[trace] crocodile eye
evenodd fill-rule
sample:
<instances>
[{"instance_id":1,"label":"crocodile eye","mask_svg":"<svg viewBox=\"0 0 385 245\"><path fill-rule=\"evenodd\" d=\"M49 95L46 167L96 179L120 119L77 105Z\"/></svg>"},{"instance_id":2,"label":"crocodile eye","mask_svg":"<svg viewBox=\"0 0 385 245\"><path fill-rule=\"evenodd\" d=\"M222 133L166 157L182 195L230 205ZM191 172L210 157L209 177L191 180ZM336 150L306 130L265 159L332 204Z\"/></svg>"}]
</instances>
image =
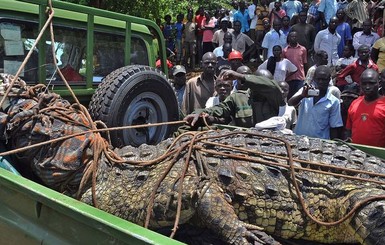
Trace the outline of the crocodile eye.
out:
<instances>
[{"instance_id":1,"label":"crocodile eye","mask_svg":"<svg viewBox=\"0 0 385 245\"><path fill-rule=\"evenodd\" d=\"M226 193L224 194L224 198L230 205L232 203L232 199L230 195Z\"/></svg>"}]
</instances>

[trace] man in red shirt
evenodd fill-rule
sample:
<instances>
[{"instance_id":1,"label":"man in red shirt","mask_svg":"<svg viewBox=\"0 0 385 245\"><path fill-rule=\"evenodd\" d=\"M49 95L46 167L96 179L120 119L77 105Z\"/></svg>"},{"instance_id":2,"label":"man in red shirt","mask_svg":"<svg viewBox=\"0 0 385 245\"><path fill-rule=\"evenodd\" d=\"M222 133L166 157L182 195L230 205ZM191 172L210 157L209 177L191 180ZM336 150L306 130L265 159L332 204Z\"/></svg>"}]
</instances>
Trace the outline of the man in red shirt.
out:
<instances>
[{"instance_id":1,"label":"man in red shirt","mask_svg":"<svg viewBox=\"0 0 385 245\"><path fill-rule=\"evenodd\" d=\"M362 144L380 147L385 147L385 97L380 95L378 91L379 85L379 76L378 72L371 69L367 69L362 73L361 80L361 90L364 95L359 97L353 101L349 108L345 135L347 139L351 139L352 143Z\"/></svg>"},{"instance_id":2,"label":"man in red shirt","mask_svg":"<svg viewBox=\"0 0 385 245\"><path fill-rule=\"evenodd\" d=\"M288 98L291 98L299 89L303 87L305 78L305 70L307 70L307 52L306 48L298 43L297 39L298 33L295 31L289 33L287 40L289 45L283 49L283 57L289 60L297 67L297 71L293 74L287 77L286 81L289 85L289 91Z\"/></svg>"},{"instance_id":3,"label":"man in red shirt","mask_svg":"<svg viewBox=\"0 0 385 245\"><path fill-rule=\"evenodd\" d=\"M366 69L372 69L378 72L378 67L370 58L370 48L366 45L361 45L358 49L358 56L359 58L353 63L347 66L347 67L337 74L336 82L336 86L342 91L343 91L345 86L348 84L346 80L345 81L345 77L350 75L353 81L359 85L360 85L360 81L361 75Z\"/></svg>"},{"instance_id":4,"label":"man in red shirt","mask_svg":"<svg viewBox=\"0 0 385 245\"><path fill-rule=\"evenodd\" d=\"M197 31L196 35L197 39L196 45L197 43L198 64L201 60L203 55L203 48L202 44L203 40L203 36L202 23L205 17L204 12L204 7L202 6L200 6L198 10L198 14L196 15L195 20Z\"/></svg>"}]
</instances>

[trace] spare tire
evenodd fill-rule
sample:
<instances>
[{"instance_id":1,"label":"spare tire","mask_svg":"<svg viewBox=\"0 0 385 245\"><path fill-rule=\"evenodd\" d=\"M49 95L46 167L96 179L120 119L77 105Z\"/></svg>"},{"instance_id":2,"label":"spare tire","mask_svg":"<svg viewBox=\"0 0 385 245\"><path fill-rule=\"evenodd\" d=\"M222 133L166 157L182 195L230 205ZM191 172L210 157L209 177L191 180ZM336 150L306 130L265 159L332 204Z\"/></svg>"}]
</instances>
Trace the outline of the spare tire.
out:
<instances>
[{"instance_id":1,"label":"spare tire","mask_svg":"<svg viewBox=\"0 0 385 245\"><path fill-rule=\"evenodd\" d=\"M109 127L165 122L179 120L179 115L178 104L174 90L163 73L151 67L138 65L121 67L105 77L100 84L93 95L89 107L90 113L94 120L101 120ZM175 126L165 125L154 127L147 127L114 131L110 132L112 144L116 147L120 147L124 145L129 145L138 146L144 143L149 144L156 144L168 137L175 130Z\"/></svg>"}]
</instances>

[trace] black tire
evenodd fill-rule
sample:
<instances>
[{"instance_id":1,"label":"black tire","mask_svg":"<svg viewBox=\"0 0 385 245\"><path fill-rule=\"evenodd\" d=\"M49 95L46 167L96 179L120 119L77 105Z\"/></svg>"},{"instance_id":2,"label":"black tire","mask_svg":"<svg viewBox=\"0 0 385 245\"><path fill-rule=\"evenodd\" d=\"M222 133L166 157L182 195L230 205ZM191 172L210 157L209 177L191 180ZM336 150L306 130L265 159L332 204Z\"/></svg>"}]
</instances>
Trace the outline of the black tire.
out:
<instances>
[{"instance_id":1,"label":"black tire","mask_svg":"<svg viewBox=\"0 0 385 245\"><path fill-rule=\"evenodd\" d=\"M178 104L174 89L162 72L147 66L135 65L120 68L112 72L104 78L92 97L89 107L90 113L94 120L101 120L109 127L165 122L179 120L179 115ZM114 131L110 132L112 144L116 147L120 147L124 145L129 145L138 146L144 143L151 144L156 144L168 137L175 130L175 126L163 125L163 126Z\"/></svg>"}]
</instances>

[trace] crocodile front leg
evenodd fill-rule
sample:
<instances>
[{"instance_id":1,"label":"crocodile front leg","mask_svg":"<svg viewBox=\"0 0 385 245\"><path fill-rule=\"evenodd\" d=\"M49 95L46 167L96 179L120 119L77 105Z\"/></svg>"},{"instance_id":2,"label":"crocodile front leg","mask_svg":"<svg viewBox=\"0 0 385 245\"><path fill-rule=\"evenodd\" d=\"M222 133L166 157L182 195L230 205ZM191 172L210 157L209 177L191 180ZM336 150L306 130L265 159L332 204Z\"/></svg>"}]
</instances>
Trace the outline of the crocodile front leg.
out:
<instances>
[{"instance_id":1,"label":"crocodile front leg","mask_svg":"<svg viewBox=\"0 0 385 245\"><path fill-rule=\"evenodd\" d=\"M385 244L385 200L380 200L378 201L369 202L355 214L350 223L352 227L356 237L361 244L372 245L380 245ZM369 197L379 197L385 195L384 190L375 190L367 190L354 196L359 200L362 200Z\"/></svg>"},{"instance_id":2,"label":"crocodile front leg","mask_svg":"<svg viewBox=\"0 0 385 245\"><path fill-rule=\"evenodd\" d=\"M226 199L222 189L214 183L207 183L206 190L200 200L197 209L197 216L204 226L208 228L220 237L224 241L230 244L279 244L272 237L261 231L259 227L245 223L238 218L232 206Z\"/></svg>"}]
</instances>

